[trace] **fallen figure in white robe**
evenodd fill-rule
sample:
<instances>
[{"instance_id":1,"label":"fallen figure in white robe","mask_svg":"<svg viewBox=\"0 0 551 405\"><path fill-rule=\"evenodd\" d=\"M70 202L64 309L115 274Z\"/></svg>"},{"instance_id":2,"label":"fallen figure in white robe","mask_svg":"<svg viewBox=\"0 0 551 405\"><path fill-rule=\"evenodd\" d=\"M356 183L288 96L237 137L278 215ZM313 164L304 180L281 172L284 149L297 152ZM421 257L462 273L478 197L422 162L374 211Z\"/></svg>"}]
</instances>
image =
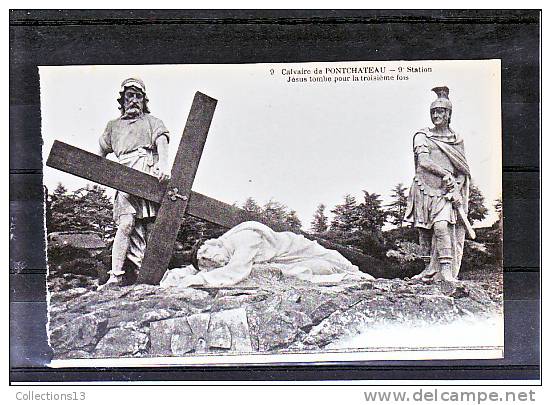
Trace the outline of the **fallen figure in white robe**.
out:
<instances>
[{"instance_id":1,"label":"fallen figure in white robe","mask_svg":"<svg viewBox=\"0 0 551 405\"><path fill-rule=\"evenodd\" d=\"M291 232L275 232L267 226L257 222L250 221L239 224L217 239L207 240L199 249L197 255L199 270L195 275L193 266L167 271L159 284L163 287L209 286L216 287L232 286L246 279L251 273L254 264L269 264L279 269L284 276L288 276L316 283L333 283L345 280L374 280L372 276L361 271L338 252L324 248L316 242Z\"/></svg>"}]
</instances>

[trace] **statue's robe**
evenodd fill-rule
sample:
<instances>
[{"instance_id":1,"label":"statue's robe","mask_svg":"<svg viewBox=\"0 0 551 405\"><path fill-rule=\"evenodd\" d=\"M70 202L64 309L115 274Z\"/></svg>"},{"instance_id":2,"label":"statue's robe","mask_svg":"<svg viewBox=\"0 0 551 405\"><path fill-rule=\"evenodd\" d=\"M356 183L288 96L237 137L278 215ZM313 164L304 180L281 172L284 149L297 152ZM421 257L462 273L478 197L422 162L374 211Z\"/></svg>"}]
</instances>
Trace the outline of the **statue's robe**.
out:
<instances>
[{"instance_id":1,"label":"statue's robe","mask_svg":"<svg viewBox=\"0 0 551 405\"><path fill-rule=\"evenodd\" d=\"M109 121L104 132L98 141L101 149L105 154L114 153L121 164L154 176L154 171L159 159L156 143L159 136L166 136L169 140L169 132L161 120L149 114L142 114L136 117L130 118L125 116ZM146 246L147 236L145 222L140 220L154 218L157 214L158 204L117 190L115 197L113 209L113 217L118 226L120 215L132 215L137 219L130 236L130 244L127 254L127 258L140 268Z\"/></svg>"},{"instance_id":2,"label":"statue's robe","mask_svg":"<svg viewBox=\"0 0 551 405\"><path fill-rule=\"evenodd\" d=\"M339 253L333 250L326 249L316 242L291 232L275 232L267 226L257 222L250 221L239 224L217 239L207 241L199 250L198 255L200 267L202 258L210 258L225 264L221 267L203 270L194 275L189 275L188 270L174 269L167 272L161 283L161 287L198 285L220 287L234 285L246 279L251 273L254 264L268 264L279 269L283 275L309 281L314 283L337 282L348 279L359 280L365 280L374 279L370 275L362 272Z\"/></svg>"},{"instance_id":3,"label":"statue's robe","mask_svg":"<svg viewBox=\"0 0 551 405\"><path fill-rule=\"evenodd\" d=\"M452 130L452 136L446 138L433 135L427 127L415 132L413 145L415 160L416 173L409 191L408 201L404 219L416 227L430 230L436 221L447 221L452 243L452 265L453 277L457 278L460 268L465 237L465 229L458 217L457 213L450 200L445 197L447 193L441 177L425 169L418 164L418 154L427 152L431 161L451 173L456 180L456 190L455 197L461 204L463 210L467 213L468 209L470 178L470 171L465 156L463 139ZM440 271L440 264L435 250L436 242L433 236L431 252L427 252L431 257L429 266L423 271L422 276L430 276Z\"/></svg>"}]
</instances>

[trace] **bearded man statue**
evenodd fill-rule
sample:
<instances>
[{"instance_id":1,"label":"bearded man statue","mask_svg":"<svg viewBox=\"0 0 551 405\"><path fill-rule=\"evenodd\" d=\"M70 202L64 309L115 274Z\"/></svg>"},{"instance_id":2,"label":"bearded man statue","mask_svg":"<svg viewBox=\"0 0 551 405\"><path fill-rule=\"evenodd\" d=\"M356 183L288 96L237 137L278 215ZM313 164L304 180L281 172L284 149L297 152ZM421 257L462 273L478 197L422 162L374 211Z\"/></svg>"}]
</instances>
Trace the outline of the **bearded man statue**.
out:
<instances>
[{"instance_id":1,"label":"bearded man statue","mask_svg":"<svg viewBox=\"0 0 551 405\"><path fill-rule=\"evenodd\" d=\"M132 168L156 176L162 183L170 178L170 170L168 164L168 153L169 133L162 121L150 114L145 85L142 80L135 78L129 78L122 82L118 99L120 114L119 118L109 121L103 134L99 139L99 156L106 157L109 153L114 153L119 163ZM121 284L127 267L125 263L127 259L139 271L145 250L147 239L158 209L158 205L149 201L128 194L117 190L114 203L113 216L117 225L117 229L112 248L112 261L109 279L106 284Z\"/></svg>"}]
</instances>

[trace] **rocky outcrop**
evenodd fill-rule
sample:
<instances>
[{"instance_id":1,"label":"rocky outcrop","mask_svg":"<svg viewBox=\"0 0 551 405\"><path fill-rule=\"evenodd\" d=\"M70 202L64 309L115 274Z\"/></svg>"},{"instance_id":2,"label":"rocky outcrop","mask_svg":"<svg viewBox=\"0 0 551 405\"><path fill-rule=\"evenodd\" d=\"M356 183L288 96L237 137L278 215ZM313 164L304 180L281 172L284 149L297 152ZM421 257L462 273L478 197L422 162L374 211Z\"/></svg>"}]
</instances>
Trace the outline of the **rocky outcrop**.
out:
<instances>
[{"instance_id":1,"label":"rocky outcrop","mask_svg":"<svg viewBox=\"0 0 551 405\"><path fill-rule=\"evenodd\" d=\"M97 292L91 279L50 279L50 342L57 359L78 358L185 356L200 353L260 353L290 351L317 350L362 330L382 323L433 324L445 324L469 316L489 316L501 312L501 294L490 293L482 287L480 282L464 281L453 283L442 282L430 284L412 280L386 279L321 286L282 277L277 271L265 266L256 266L252 276L245 282L232 288L180 288L164 289L158 286L141 285L108 288Z\"/></svg>"}]
</instances>

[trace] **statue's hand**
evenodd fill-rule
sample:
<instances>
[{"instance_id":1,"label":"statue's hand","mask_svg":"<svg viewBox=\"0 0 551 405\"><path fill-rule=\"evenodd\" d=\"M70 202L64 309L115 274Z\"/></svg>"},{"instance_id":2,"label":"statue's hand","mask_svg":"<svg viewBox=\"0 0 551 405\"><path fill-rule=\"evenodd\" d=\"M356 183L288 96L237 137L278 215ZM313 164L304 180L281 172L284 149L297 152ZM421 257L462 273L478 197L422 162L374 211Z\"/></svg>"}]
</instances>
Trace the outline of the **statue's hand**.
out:
<instances>
[{"instance_id":1,"label":"statue's hand","mask_svg":"<svg viewBox=\"0 0 551 405\"><path fill-rule=\"evenodd\" d=\"M159 182L167 182L170 178L170 170L163 165L159 164L158 163L154 169L154 173L155 175L159 180Z\"/></svg>"},{"instance_id":2,"label":"statue's hand","mask_svg":"<svg viewBox=\"0 0 551 405\"><path fill-rule=\"evenodd\" d=\"M456 196L454 196L454 198L452 200L452 205L454 208L458 208L462 206L462 202L460 198Z\"/></svg>"},{"instance_id":3,"label":"statue's hand","mask_svg":"<svg viewBox=\"0 0 551 405\"><path fill-rule=\"evenodd\" d=\"M456 186L455 179L450 173L447 173L443 178L443 183L445 187L447 192L453 192L455 189L455 184Z\"/></svg>"},{"instance_id":4,"label":"statue's hand","mask_svg":"<svg viewBox=\"0 0 551 405\"><path fill-rule=\"evenodd\" d=\"M445 195L445 199L451 202L452 206L455 208L462 206L463 202L462 198L460 194L457 190L457 188L454 192L449 192Z\"/></svg>"}]
</instances>

